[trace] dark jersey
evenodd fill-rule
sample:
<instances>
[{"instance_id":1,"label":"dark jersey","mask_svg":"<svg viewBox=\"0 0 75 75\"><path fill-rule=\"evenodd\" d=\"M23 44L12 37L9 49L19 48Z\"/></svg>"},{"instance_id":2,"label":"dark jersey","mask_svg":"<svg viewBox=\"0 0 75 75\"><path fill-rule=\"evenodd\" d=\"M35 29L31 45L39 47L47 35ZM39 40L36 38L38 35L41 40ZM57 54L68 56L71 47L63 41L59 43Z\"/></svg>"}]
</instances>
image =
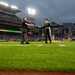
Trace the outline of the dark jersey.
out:
<instances>
[{"instance_id":1,"label":"dark jersey","mask_svg":"<svg viewBox=\"0 0 75 75\"><path fill-rule=\"evenodd\" d=\"M42 28L45 28L43 29L47 32L49 32L49 26L51 29L51 27L50 23L45 24Z\"/></svg>"},{"instance_id":2,"label":"dark jersey","mask_svg":"<svg viewBox=\"0 0 75 75\"><path fill-rule=\"evenodd\" d=\"M29 30L28 26L26 25L29 24L27 21L23 21L22 24L22 29L21 29L23 33L27 33Z\"/></svg>"},{"instance_id":3,"label":"dark jersey","mask_svg":"<svg viewBox=\"0 0 75 75\"><path fill-rule=\"evenodd\" d=\"M44 25L43 28L51 27L50 24L51 23L48 23Z\"/></svg>"},{"instance_id":4,"label":"dark jersey","mask_svg":"<svg viewBox=\"0 0 75 75\"><path fill-rule=\"evenodd\" d=\"M22 28L28 29L27 23L29 23L27 21L23 21L22 24Z\"/></svg>"}]
</instances>

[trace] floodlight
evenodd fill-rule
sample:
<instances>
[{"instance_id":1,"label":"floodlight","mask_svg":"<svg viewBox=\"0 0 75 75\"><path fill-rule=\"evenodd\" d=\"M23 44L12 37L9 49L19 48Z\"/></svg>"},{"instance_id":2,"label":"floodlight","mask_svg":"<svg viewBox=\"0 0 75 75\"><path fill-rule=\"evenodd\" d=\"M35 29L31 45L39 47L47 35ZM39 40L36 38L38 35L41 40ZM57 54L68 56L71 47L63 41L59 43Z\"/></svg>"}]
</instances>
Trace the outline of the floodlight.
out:
<instances>
[{"instance_id":1,"label":"floodlight","mask_svg":"<svg viewBox=\"0 0 75 75\"><path fill-rule=\"evenodd\" d=\"M28 14L33 15L35 15L35 11L36 13L35 9L28 8L27 11L28 9Z\"/></svg>"},{"instance_id":2,"label":"floodlight","mask_svg":"<svg viewBox=\"0 0 75 75\"><path fill-rule=\"evenodd\" d=\"M0 1L0 4L8 7L9 5L9 4L2 1Z\"/></svg>"},{"instance_id":3,"label":"floodlight","mask_svg":"<svg viewBox=\"0 0 75 75\"><path fill-rule=\"evenodd\" d=\"M31 8L28 8L28 11L31 11Z\"/></svg>"},{"instance_id":4,"label":"floodlight","mask_svg":"<svg viewBox=\"0 0 75 75\"><path fill-rule=\"evenodd\" d=\"M35 15L35 9L32 9L32 15Z\"/></svg>"},{"instance_id":5,"label":"floodlight","mask_svg":"<svg viewBox=\"0 0 75 75\"><path fill-rule=\"evenodd\" d=\"M11 5L11 8L14 9L18 9L18 7L13 5Z\"/></svg>"},{"instance_id":6,"label":"floodlight","mask_svg":"<svg viewBox=\"0 0 75 75\"><path fill-rule=\"evenodd\" d=\"M28 14L31 14L32 12L31 8L28 8Z\"/></svg>"}]
</instances>

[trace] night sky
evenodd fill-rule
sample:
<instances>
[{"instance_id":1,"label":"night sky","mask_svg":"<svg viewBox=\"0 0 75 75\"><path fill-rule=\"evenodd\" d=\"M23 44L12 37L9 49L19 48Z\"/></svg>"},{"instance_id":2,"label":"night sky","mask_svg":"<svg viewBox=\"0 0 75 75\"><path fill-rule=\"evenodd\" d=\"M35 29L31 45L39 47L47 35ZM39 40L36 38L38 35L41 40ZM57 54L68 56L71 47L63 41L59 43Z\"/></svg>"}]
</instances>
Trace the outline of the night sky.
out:
<instances>
[{"instance_id":1,"label":"night sky","mask_svg":"<svg viewBox=\"0 0 75 75\"><path fill-rule=\"evenodd\" d=\"M0 1L4 1L10 4L12 4L18 6L21 11L21 12L17 14L20 18L22 18L26 16L27 16L27 8L30 7L36 9L36 15L37 25L41 25L43 20L46 18L48 18L50 22L55 22L59 24L62 24L64 22L69 22L67 23L71 22L74 23L75 21L75 0L0 0Z\"/></svg>"}]
</instances>

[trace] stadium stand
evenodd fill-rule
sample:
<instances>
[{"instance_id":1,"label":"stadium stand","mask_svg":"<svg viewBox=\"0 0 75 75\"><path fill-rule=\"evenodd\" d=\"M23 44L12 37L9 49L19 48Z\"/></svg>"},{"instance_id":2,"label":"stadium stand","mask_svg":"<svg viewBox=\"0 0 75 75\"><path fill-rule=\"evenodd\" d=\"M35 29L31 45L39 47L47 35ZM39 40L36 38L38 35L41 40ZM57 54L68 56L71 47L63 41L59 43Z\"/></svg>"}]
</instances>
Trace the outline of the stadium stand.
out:
<instances>
[{"instance_id":1,"label":"stadium stand","mask_svg":"<svg viewBox=\"0 0 75 75\"><path fill-rule=\"evenodd\" d=\"M18 9L13 9L9 7L3 6L5 5L0 5L0 41L20 41L21 35L21 24L22 22L21 17L20 19L17 15L16 17L16 13L20 12L20 10Z\"/></svg>"}]
</instances>

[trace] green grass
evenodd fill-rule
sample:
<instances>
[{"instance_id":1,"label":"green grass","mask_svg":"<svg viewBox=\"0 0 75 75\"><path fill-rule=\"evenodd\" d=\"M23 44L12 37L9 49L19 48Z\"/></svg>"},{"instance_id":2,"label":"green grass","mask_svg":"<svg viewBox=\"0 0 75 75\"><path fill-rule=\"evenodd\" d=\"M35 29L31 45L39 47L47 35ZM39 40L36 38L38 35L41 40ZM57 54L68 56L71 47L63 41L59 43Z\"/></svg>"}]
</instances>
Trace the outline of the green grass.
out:
<instances>
[{"instance_id":1,"label":"green grass","mask_svg":"<svg viewBox=\"0 0 75 75\"><path fill-rule=\"evenodd\" d=\"M71 72L75 72L75 42L60 42L58 43L59 42L55 43L54 42L51 44L46 44L43 42L31 42L31 44L27 45L20 45L19 42L0 42L0 70L31 70L46 71L58 71ZM36 46L38 45L44 45L42 46ZM58 46L60 45L66 45L64 46Z\"/></svg>"}]
</instances>

